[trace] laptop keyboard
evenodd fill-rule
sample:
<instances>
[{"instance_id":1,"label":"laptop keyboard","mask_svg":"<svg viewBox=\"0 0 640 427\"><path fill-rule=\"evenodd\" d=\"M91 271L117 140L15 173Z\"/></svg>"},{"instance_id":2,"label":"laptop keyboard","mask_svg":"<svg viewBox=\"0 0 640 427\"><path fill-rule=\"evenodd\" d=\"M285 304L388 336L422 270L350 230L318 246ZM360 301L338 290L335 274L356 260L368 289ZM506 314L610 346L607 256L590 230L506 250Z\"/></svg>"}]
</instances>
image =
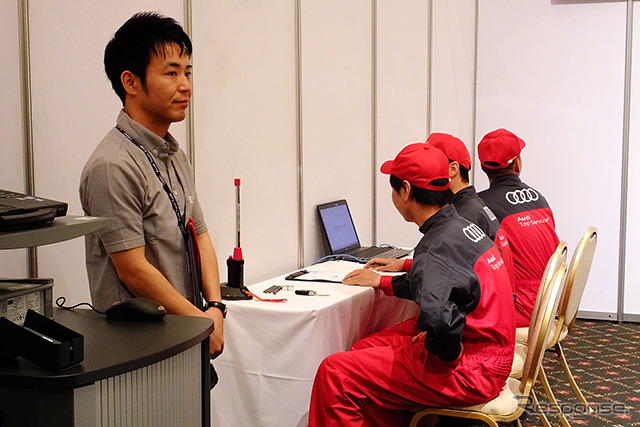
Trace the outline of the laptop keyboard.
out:
<instances>
[{"instance_id":1,"label":"laptop keyboard","mask_svg":"<svg viewBox=\"0 0 640 427\"><path fill-rule=\"evenodd\" d=\"M371 246L372 247L365 248L362 250L353 253L353 255L359 258L366 259L372 258L382 253L387 252L390 248Z\"/></svg>"}]
</instances>

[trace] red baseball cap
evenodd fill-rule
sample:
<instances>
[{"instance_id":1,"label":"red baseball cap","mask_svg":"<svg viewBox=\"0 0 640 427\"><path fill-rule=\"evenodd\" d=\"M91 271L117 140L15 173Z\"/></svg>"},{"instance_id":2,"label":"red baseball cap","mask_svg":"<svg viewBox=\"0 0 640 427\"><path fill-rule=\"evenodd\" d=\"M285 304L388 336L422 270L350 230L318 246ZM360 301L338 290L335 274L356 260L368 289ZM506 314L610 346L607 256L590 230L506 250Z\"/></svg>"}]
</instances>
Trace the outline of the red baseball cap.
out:
<instances>
[{"instance_id":1,"label":"red baseball cap","mask_svg":"<svg viewBox=\"0 0 640 427\"><path fill-rule=\"evenodd\" d=\"M383 163L380 169L383 174L392 174L402 180L406 180L413 185L419 188L437 191L444 191L450 187L448 158L440 150L426 143L413 143L402 149L397 155L394 160L389 160ZM439 179L447 179L447 184L440 186L430 184L434 181Z\"/></svg>"},{"instance_id":2,"label":"red baseball cap","mask_svg":"<svg viewBox=\"0 0 640 427\"><path fill-rule=\"evenodd\" d=\"M469 152L463 141L456 137L445 133L432 133L428 138L426 142L432 145L442 151L447 156L448 160L455 161L468 170L471 168L471 160Z\"/></svg>"},{"instance_id":3,"label":"red baseball cap","mask_svg":"<svg viewBox=\"0 0 640 427\"><path fill-rule=\"evenodd\" d=\"M525 146L525 142L514 134L506 129L498 129L486 134L482 139L478 145L478 156L482 165L486 168L491 169L502 169L508 166L520 155L521 151Z\"/></svg>"}]
</instances>

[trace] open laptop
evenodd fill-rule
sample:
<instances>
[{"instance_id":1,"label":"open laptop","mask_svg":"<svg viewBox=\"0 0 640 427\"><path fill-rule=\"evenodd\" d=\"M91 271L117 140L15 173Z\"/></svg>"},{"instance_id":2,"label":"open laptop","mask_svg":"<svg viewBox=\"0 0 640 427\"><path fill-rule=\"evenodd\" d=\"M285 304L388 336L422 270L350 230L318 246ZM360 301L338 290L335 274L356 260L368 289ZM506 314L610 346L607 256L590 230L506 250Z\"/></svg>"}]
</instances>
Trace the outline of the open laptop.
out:
<instances>
[{"instance_id":1,"label":"open laptop","mask_svg":"<svg viewBox=\"0 0 640 427\"><path fill-rule=\"evenodd\" d=\"M323 238L323 243L328 254L335 255L350 255L355 257L364 262L376 257L385 258L400 258L409 254L411 250L398 249L390 247L368 246L361 246L346 200L343 199L323 204L317 205L317 210L319 215Z\"/></svg>"},{"instance_id":2,"label":"open laptop","mask_svg":"<svg viewBox=\"0 0 640 427\"><path fill-rule=\"evenodd\" d=\"M61 216L65 216L67 212L67 203L57 201L7 190L0 190L0 231L34 228L48 224L56 217Z\"/></svg>"}]
</instances>

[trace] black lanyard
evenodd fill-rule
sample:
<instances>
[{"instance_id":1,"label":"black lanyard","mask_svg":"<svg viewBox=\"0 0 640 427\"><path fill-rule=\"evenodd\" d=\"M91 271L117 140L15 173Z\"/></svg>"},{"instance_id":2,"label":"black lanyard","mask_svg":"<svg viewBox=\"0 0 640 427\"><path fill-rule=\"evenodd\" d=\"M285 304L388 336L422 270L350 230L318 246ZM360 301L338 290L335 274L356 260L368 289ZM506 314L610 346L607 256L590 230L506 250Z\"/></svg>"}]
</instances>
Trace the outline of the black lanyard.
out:
<instances>
[{"instance_id":1,"label":"black lanyard","mask_svg":"<svg viewBox=\"0 0 640 427\"><path fill-rule=\"evenodd\" d=\"M119 126L115 128L124 135L128 139L143 151L146 156L169 199L176 216L178 224L178 226L185 241L188 239L188 234L182 214L175 196L161 173L150 152ZM178 181L184 193L184 187L172 160L171 163ZM186 205L185 207L185 215L186 213Z\"/></svg>"},{"instance_id":2,"label":"black lanyard","mask_svg":"<svg viewBox=\"0 0 640 427\"><path fill-rule=\"evenodd\" d=\"M155 173L170 201L178 222L178 226L185 242L186 254L186 265L191 278L195 306L199 309L203 310L202 282L199 255L195 233L192 220L190 220L190 226L193 231L193 235L187 228L175 196L171 190L149 151L119 126L115 128L144 152ZM185 194L184 187L173 161L170 161L179 184ZM186 199L185 201L185 216L186 214Z\"/></svg>"}]
</instances>

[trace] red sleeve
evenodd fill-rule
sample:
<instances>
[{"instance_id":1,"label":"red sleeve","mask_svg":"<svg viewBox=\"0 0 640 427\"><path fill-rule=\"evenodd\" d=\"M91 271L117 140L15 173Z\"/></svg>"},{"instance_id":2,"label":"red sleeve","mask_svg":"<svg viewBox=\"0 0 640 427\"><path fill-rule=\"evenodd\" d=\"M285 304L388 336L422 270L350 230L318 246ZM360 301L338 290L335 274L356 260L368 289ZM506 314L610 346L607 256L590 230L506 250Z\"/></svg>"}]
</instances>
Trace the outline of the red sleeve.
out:
<instances>
[{"instance_id":1,"label":"red sleeve","mask_svg":"<svg viewBox=\"0 0 640 427\"><path fill-rule=\"evenodd\" d=\"M406 258L404 261L403 267L403 271L408 272L410 271L412 265L413 259L409 258Z\"/></svg>"},{"instance_id":2,"label":"red sleeve","mask_svg":"<svg viewBox=\"0 0 640 427\"><path fill-rule=\"evenodd\" d=\"M394 276L381 276L380 283L378 288L382 290L387 296L394 296L394 294L392 286L392 277Z\"/></svg>"}]
</instances>

